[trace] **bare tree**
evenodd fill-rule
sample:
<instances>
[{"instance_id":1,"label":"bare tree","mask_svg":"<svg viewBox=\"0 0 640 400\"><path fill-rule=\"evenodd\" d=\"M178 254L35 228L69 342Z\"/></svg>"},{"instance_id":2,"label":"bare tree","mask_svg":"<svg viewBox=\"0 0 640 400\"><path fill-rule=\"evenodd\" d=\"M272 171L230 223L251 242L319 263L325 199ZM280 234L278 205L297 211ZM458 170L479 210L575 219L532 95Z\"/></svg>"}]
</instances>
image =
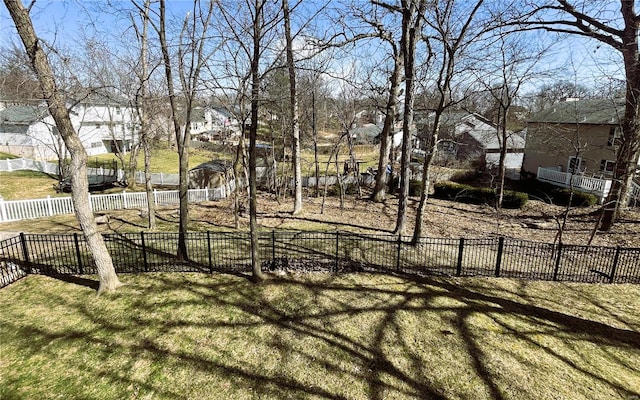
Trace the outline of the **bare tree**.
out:
<instances>
[{"instance_id":1,"label":"bare tree","mask_svg":"<svg viewBox=\"0 0 640 400\"><path fill-rule=\"evenodd\" d=\"M292 159L294 174L294 207L293 214L299 214L302 210L302 179L300 145L300 135L299 114L296 84L296 71L293 47L293 40L291 30L291 23L289 3L288 0L282 0L282 6L284 14L284 22L286 45L286 51L287 67L289 75L291 127L292 135Z\"/></svg>"},{"instance_id":2,"label":"bare tree","mask_svg":"<svg viewBox=\"0 0 640 400\"><path fill-rule=\"evenodd\" d=\"M506 169L505 162L510 142L513 142L515 133L508 128L509 120L509 114L522 86L534 77L534 69L545 53L547 48L537 49L531 44L524 44L531 39L525 36L508 36L496 31L497 35L496 46L488 46L490 53L486 60L493 59L494 63L488 62L490 70L486 72L487 76L479 77L479 81L484 85L495 106L494 121L496 128L496 135L500 148L497 170L497 185L496 208L501 208L503 204Z\"/></svg>"},{"instance_id":3,"label":"bare tree","mask_svg":"<svg viewBox=\"0 0 640 400\"><path fill-rule=\"evenodd\" d=\"M402 0L399 5L375 1L374 3L401 15L401 26L400 53L403 59L402 63L405 81L405 94L403 116L403 123L402 150L400 170L400 186L399 201L395 232L399 234L403 232L406 221L406 216L409 193L409 167L412 148L412 139L411 134L413 122L413 108L416 83L415 78L416 45L421 38L421 31L424 20L424 15L428 2L424 0Z\"/></svg>"},{"instance_id":4,"label":"bare tree","mask_svg":"<svg viewBox=\"0 0 640 400\"><path fill-rule=\"evenodd\" d=\"M148 49L149 37L148 31L150 18L150 12L151 0L144 0L143 4L139 4L134 0L133 3L136 8L141 19L141 27L137 25L133 16L131 16L137 39L140 43L139 64L140 68L136 70L138 81L134 104L140 123L140 144L143 150L144 156L144 165L145 187L147 202L147 214L148 228L153 230L156 228L155 205L155 198L151 181L151 175L150 171L151 163L151 129L149 116L151 109L150 103L148 98L149 94L149 82L150 78Z\"/></svg>"},{"instance_id":5,"label":"bare tree","mask_svg":"<svg viewBox=\"0 0 640 400\"><path fill-rule=\"evenodd\" d=\"M218 25L226 51L225 58L216 61L217 84L220 90L234 90L234 100L239 109L241 121L243 127L242 148L238 148L238 161L245 150L243 134L248 133L249 139L248 156L249 220L251 247L252 273L255 280L260 281L265 278L259 258L257 215L257 153L256 148L260 118L260 109L263 104L262 88L265 75L272 71L280 58L281 51L274 44L277 37L277 29L282 20L280 13L281 8L263 0L246 0L241 3L231 2L220 4L220 21Z\"/></svg>"},{"instance_id":6,"label":"bare tree","mask_svg":"<svg viewBox=\"0 0 640 400\"><path fill-rule=\"evenodd\" d=\"M166 23L166 7L165 0L160 0L159 9L159 23L154 25L159 36L163 57L174 130L179 159L180 172L179 177L179 192L180 208L178 250L177 255L178 259L184 260L188 259L186 240L189 219L188 196L188 173L189 145L191 138L191 118L200 82L200 75L208 58L205 46L211 19L214 9L214 1L208 1L207 5L203 8L200 0L193 0L193 6L191 11L184 19L179 37L178 52L177 56L179 77L181 87L184 117L180 122L180 105L175 93L174 84L173 66L167 38ZM179 126L181 121L184 127Z\"/></svg>"},{"instance_id":7,"label":"bare tree","mask_svg":"<svg viewBox=\"0 0 640 400\"><path fill-rule=\"evenodd\" d=\"M635 8L635 0L619 0L619 9L618 14L613 10L609 1L588 1L550 0L534 2L530 8L524 7L525 13L517 16L517 21L513 24L523 29L540 29L552 32L581 36L595 40L619 52L622 58L626 80L625 101L625 111L621 121L622 135L615 166L612 187L603 209L602 230L609 230L615 223L622 207L626 204L640 154L640 50L638 42L638 36L640 32L640 17Z\"/></svg>"},{"instance_id":8,"label":"bare tree","mask_svg":"<svg viewBox=\"0 0 640 400\"><path fill-rule=\"evenodd\" d=\"M100 282L98 293L117 289L121 284L115 271L111 257L99 232L89 203L87 171L87 154L79 138L72 125L64 99L56 83L55 78L46 54L43 48L43 43L37 36L29 12L19 0L4 0L28 55L32 66L38 78L42 91L43 96L47 101L51 114L71 156L71 172L72 200L75 208L76 218L85 237L97 269Z\"/></svg>"},{"instance_id":9,"label":"bare tree","mask_svg":"<svg viewBox=\"0 0 640 400\"><path fill-rule=\"evenodd\" d=\"M371 194L371 200L378 202L384 201L388 175L387 166L390 162L391 148L393 145L393 137L396 118L398 114L398 103L401 92L401 84L404 78L404 64L405 60L400 47L401 43L393 37L392 30L385 30L383 26L376 21L371 22L379 29L379 37L388 44L390 48L393 65L389 79L389 84L387 100L384 109L384 120L380 137L380 144L377 171L376 171L374 188Z\"/></svg>"},{"instance_id":10,"label":"bare tree","mask_svg":"<svg viewBox=\"0 0 640 400\"><path fill-rule=\"evenodd\" d=\"M31 100L38 99L41 95L41 93L37 77L32 70L28 68L29 60L26 53L15 43L10 46L0 48L0 92L5 100Z\"/></svg>"},{"instance_id":11,"label":"bare tree","mask_svg":"<svg viewBox=\"0 0 640 400\"><path fill-rule=\"evenodd\" d=\"M433 111L433 121L431 125L423 165L422 190L418 207L412 241L417 244L422 235L423 220L430 183L430 169L437 150L441 122L444 112L457 102L452 96L452 84L456 75L460 70L456 68L463 50L480 37L483 29L474 26L484 0L477 0L460 9L456 1L442 1L434 8L431 17L426 19L430 34L426 35L426 40L441 48L437 74L435 78L436 96Z\"/></svg>"}]
</instances>

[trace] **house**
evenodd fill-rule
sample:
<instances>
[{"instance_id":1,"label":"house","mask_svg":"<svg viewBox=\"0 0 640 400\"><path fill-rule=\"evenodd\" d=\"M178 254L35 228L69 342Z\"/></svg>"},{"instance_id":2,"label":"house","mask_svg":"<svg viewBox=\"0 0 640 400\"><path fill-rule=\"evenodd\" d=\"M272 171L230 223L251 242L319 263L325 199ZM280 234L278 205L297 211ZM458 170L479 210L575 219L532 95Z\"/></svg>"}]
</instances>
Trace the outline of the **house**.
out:
<instances>
[{"instance_id":1,"label":"house","mask_svg":"<svg viewBox=\"0 0 640 400\"><path fill-rule=\"evenodd\" d=\"M437 161L442 164L461 163L472 166L480 170L491 169L497 167L499 163L500 152L502 147L502 139L497 126L479 114L465 111L451 111L443 115L440 124L439 139L437 155ZM512 179L519 179L520 170L522 165L525 143L525 133L507 131L507 152L505 162L508 177ZM426 115L421 115L416 124L420 132L430 132L430 128L434 122L434 114L431 112Z\"/></svg>"},{"instance_id":2,"label":"house","mask_svg":"<svg viewBox=\"0 0 640 400\"><path fill-rule=\"evenodd\" d=\"M239 122L230 113L225 110L220 108L202 107L197 107L193 109L191 116L192 120L190 125L192 137L197 140L206 141L227 141L239 135Z\"/></svg>"},{"instance_id":3,"label":"house","mask_svg":"<svg viewBox=\"0 0 640 400\"><path fill-rule=\"evenodd\" d=\"M134 110L128 106L108 100L95 97L70 105L69 115L73 126L89 155L95 155L129 150L136 141L139 127ZM53 119L49 114L46 104L42 102L28 104L4 104L0 112L0 145L13 154L44 160L65 157L65 149Z\"/></svg>"},{"instance_id":4,"label":"house","mask_svg":"<svg viewBox=\"0 0 640 400\"><path fill-rule=\"evenodd\" d=\"M536 177L541 180L567 187L569 186L596 194L601 200L607 195L611 184L621 132L620 121L624 111L624 100L597 99L581 100L573 98L555 105L531 116L528 121L527 136L523 166L523 172Z\"/></svg>"}]
</instances>

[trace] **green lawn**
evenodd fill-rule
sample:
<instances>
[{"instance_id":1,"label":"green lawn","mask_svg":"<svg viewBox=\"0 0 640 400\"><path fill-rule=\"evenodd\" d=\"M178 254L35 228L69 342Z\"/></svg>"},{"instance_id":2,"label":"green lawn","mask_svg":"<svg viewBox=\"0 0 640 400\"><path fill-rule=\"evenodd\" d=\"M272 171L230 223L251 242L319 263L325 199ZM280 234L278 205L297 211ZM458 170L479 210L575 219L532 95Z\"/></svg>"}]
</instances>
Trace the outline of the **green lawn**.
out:
<instances>
[{"instance_id":1,"label":"green lawn","mask_svg":"<svg viewBox=\"0 0 640 400\"><path fill-rule=\"evenodd\" d=\"M273 278L258 286L239 276L188 274L121 275L126 285L116 292L96 298L92 280L78 279L73 283L33 275L0 291L0 399L282 399L286 398L343 399L630 399L640 395L640 286L567 284L496 279L428 279L421 281L398 277L364 274L331 275L321 274Z\"/></svg>"}]
</instances>

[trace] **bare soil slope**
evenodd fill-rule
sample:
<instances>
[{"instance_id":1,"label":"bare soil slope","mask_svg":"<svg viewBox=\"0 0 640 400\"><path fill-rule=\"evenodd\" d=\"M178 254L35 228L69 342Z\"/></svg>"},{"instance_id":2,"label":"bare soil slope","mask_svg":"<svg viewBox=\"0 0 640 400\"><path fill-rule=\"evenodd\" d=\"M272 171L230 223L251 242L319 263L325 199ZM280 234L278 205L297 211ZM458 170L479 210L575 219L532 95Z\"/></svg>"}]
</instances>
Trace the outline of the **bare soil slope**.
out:
<instances>
[{"instance_id":1,"label":"bare soil slope","mask_svg":"<svg viewBox=\"0 0 640 400\"><path fill-rule=\"evenodd\" d=\"M427 207L424 236L454 238L464 237L475 238L502 236L537 241L552 242L556 240L565 208L532 200L521 210L501 210L499 214L491 207L465 204L429 198ZM276 201L274 196L262 194L258 200L259 224L266 229L310 229L355 231L365 233L392 233L396 225L397 201L394 197L381 204L353 197L347 197L341 209L338 197L327 197L323 211L322 198L305 197L303 213L292 216L292 198ZM624 212L620 221L611 232L596 231L592 244L606 246L640 247L640 209ZM571 209L562 239L564 243L587 244L596 224L598 207ZM201 205L194 207L191 216L194 220L220 227L234 228L234 221L229 201L225 200ZM418 201L414 198L410 203L404 235L411 235L415 221L415 211ZM246 216L241 219L242 228L248 227L248 220Z\"/></svg>"}]
</instances>

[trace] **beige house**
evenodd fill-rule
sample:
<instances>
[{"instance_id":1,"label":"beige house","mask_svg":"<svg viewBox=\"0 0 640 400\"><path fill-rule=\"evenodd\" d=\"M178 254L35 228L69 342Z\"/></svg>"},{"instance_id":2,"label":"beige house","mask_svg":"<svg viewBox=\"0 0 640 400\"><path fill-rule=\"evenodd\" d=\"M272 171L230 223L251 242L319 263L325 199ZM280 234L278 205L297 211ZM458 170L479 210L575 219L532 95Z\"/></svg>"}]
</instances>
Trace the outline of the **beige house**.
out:
<instances>
[{"instance_id":1,"label":"beige house","mask_svg":"<svg viewBox=\"0 0 640 400\"><path fill-rule=\"evenodd\" d=\"M596 194L602 199L607 195L611 185L617 150L621 134L620 121L624 111L624 101L600 99L589 100L570 99L533 115L529 118L522 170L526 174L534 176L541 180L567 187L571 184L574 188Z\"/></svg>"},{"instance_id":2,"label":"beige house","mask_svg":"<svg viewBox=\"0 0 640 400\"><path fill-rule=\"evenodd\" d=\"M612 176L620 131L619 119L624 111L624 103L610 100L584 100L570 99L531 116L528 123L523 170L528 173L536 174L539 167L555 169L559 171L602 176Z\"/></svg>"}]
</instances>

